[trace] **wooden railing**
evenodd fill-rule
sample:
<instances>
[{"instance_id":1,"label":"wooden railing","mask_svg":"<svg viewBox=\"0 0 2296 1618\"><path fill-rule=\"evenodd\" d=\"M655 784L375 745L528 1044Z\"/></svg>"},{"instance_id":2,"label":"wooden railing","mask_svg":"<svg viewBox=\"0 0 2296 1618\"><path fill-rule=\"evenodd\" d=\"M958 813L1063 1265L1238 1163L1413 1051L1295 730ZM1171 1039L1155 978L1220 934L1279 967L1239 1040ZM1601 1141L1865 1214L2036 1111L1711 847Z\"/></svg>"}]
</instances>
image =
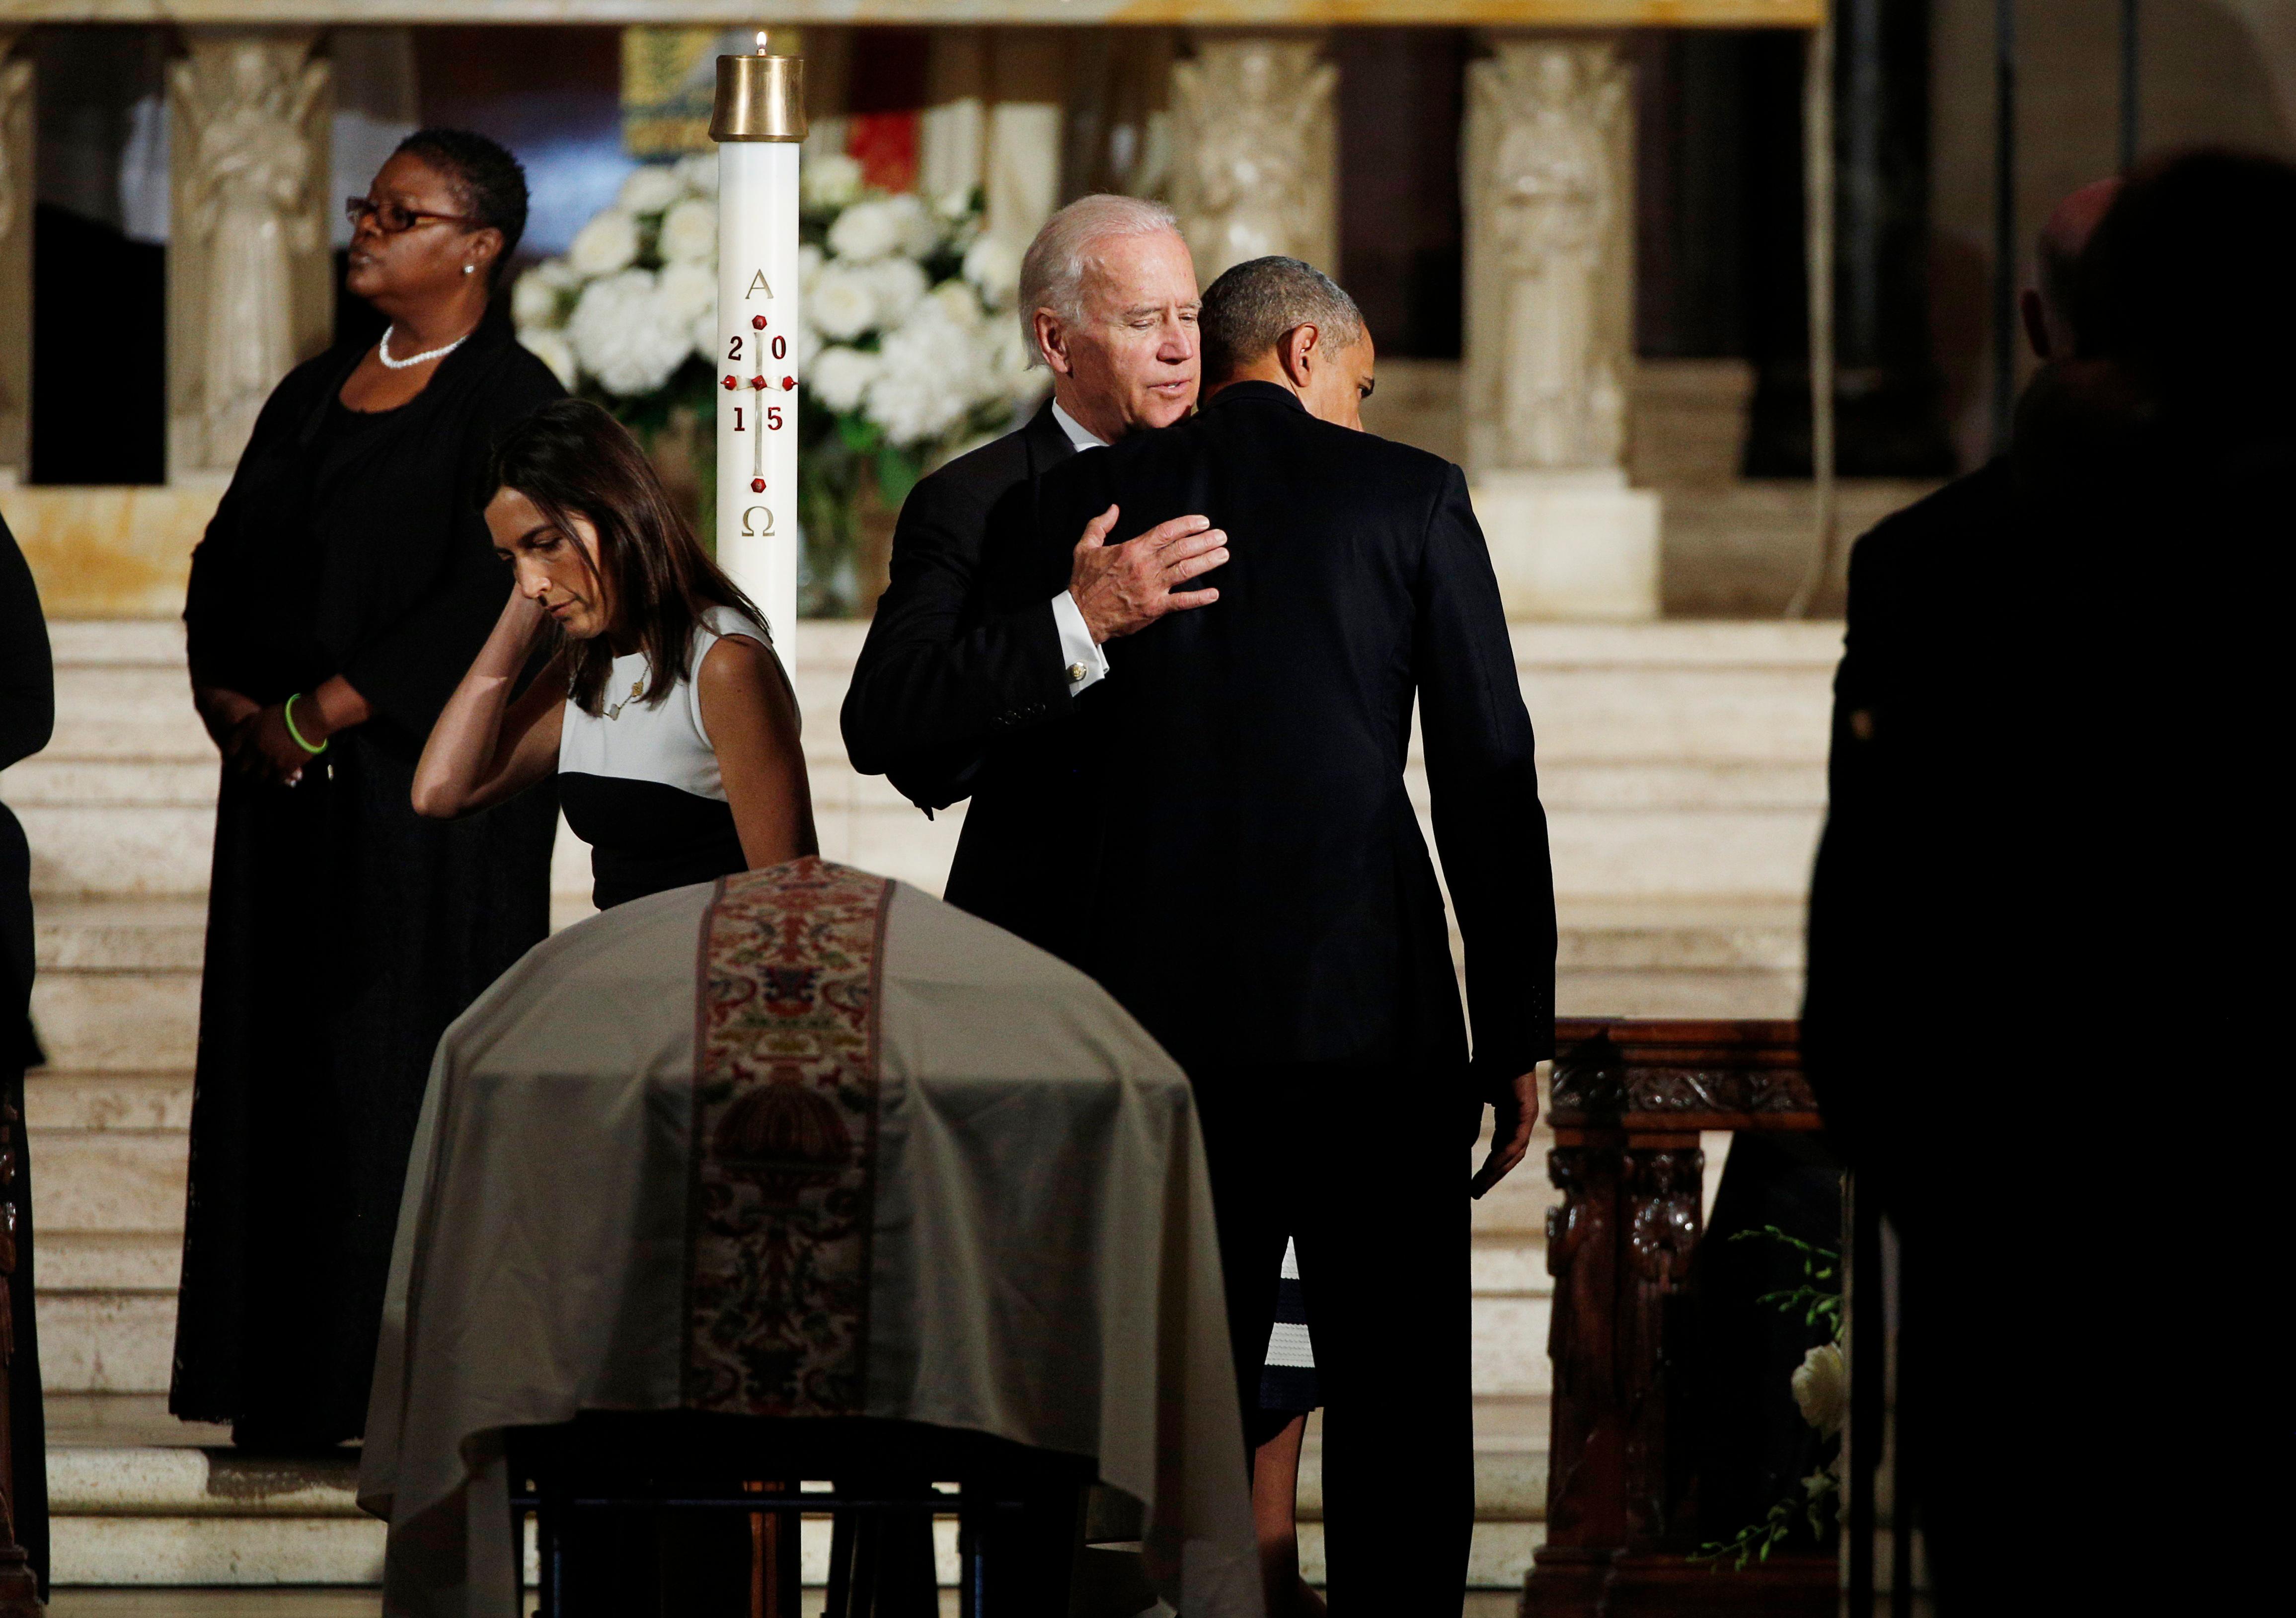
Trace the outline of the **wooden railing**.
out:
<instances>
[{"instance_id":1,"label":"wooden railing","mask_svg":"<svg viewBox=\"0 0 2296 1618\"><path fill-rule=\"evenodd\" d=\"M1691 1446L1691 1345L1672 1339L1702 1231L1702 1131L1817 1131L1821 1122L1800 1068L1799 1025L1790 1021L1601 1021L1562 1022L1552 1084L1550 1174L1563 1200L1548 1216L1548 1266L1554 1278L1553 1410L1546 1540L1525 1582L1523 1618L1626 1618L1626 1614L1763 1614L1765 1618L1831 1618L1837 1606L1836 1559L1824 1555L1778 1556L1740 1571L1688 1559L1702 1540L1725 1537L1742 1524L1711 1525L1697 1521L1698 1477Z\"/></svg>"}]
</instances>

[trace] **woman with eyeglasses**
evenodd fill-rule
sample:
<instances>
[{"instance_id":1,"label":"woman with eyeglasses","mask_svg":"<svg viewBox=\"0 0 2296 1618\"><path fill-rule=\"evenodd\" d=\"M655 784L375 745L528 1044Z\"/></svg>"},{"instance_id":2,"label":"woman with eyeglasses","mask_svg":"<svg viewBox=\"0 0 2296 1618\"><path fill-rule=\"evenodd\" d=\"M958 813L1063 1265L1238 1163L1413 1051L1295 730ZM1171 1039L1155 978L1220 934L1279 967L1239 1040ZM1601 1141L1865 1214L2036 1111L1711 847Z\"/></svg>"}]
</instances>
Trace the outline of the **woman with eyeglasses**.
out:
<instances>
[{"instance_id":1,"label":"woman with eyeglasses","mask_svg":"<svg viewBox=\"0 0 2296 1618\"><path fill-rule=\"evenodd\" d=\"M547 930L555 796L545 789L454 824L421 819L409 804L414 769L433 723L486 640L502 603L502 576L476 499L498 436L563 391L544 364L521 347L491 297L526 223L526 181L513 156L483 135L426 129L403 142L351 212L347 286L389 321L380 342L340 346L294 369L268 398L193 562L185 616L194 702L225 760L211 876L172 1411L187 1419L231 1423L241 1445L302 1452L360 1436L407 1151L434 1046L447 1023Z\"/></svg>"}]
</instances>

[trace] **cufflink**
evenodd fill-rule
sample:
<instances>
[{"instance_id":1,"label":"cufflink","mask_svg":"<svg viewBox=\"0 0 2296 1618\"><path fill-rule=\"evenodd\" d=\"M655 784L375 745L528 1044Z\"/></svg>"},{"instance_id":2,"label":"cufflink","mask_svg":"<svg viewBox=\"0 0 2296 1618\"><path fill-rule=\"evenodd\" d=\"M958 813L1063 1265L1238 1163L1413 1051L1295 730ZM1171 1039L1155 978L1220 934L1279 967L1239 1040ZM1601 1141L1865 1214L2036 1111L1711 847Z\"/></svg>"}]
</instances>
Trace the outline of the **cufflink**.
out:
<instances>
[{"instance_id":1,"label":"cufflink","mask_svg":"<svg viewBox=\"0 0 2296 1618\"><path fill-rule=\"evenodd\" d=\"M1066 674L1070 682L1079 682L1085 679L1089 672L1086 666L1080 663L1072 663L1067 666Z\"/></svg>"}]
</instances>

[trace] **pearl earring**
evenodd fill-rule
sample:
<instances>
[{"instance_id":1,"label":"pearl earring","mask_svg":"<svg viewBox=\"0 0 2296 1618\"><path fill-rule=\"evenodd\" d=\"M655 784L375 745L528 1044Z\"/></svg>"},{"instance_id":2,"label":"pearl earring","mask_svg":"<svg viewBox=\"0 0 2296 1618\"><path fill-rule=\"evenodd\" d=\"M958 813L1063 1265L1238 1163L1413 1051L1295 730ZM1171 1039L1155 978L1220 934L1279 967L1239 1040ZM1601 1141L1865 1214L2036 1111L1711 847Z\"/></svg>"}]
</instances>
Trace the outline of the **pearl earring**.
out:
<instances>
[{"instance_id":1,"label":"pearl earring","mask_svg":"<svg viewBox=\"0 0 2296 1618\"><path fill-rule=\"evenodd\" d=\"M475 265L466 263L463 267L463 273L466 275L475 273Z\"/></svg>"}]
</instances>

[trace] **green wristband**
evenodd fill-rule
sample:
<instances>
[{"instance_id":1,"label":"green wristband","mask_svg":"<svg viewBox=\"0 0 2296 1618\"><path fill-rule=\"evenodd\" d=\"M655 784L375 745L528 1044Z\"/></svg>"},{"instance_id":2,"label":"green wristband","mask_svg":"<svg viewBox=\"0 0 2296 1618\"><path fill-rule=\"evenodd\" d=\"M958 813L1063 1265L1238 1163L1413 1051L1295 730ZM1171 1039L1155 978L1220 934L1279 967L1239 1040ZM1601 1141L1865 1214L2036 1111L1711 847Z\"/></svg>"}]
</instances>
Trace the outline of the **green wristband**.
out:
<instances>
[{"instance_id":1,"label":"green wristband","mask_svg":"<svg viewBox=\"0 0 2296 1618\"><path fill-rule=\"evenodd\" d=\"M316 756L326 750L329 744L325 740L315 746L307 740L296 727L292 716L292 704L302 693L296 693L288 698L283 708L283 718L291 736L306 752Z\"/></svg>"}]
</instances>

